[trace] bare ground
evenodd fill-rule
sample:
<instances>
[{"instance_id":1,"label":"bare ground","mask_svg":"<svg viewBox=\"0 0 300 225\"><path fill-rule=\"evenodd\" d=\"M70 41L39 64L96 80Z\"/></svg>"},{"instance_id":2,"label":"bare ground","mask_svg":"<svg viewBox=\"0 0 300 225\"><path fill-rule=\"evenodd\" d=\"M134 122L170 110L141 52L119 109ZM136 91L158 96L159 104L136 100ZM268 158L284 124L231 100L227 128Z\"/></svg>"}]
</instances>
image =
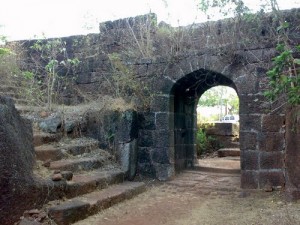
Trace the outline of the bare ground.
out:
<instances>
[{"instance_id":1,"label":"bare ground","mask_svg":"<svg viewBox=\"0 0 300 225\"><path fill-rule=\"evenodd\" d=\"M130 200L112 207L82 221L76 223L76 225L177 225L300 225L300 202L286 202L279 191L268 192L262 191L240 190L240 176L236 174L196 171L186 171L178 175L174 180L164 183L150 183L146 192Z\"/></svg>"}]
</instances>

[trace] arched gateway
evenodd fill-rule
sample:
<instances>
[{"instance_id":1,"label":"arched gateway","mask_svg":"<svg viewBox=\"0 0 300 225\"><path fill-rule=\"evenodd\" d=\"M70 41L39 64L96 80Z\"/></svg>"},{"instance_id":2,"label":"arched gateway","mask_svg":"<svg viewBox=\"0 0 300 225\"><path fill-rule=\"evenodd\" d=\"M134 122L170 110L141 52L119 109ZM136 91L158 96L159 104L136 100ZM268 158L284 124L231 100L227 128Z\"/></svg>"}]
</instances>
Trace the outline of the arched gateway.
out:
<instances>
[{"instance_id":1,"label":"arched gateway","mask_svg":"<svg viewBox=\"0 0 300 225\"><path fill-rule=\"evenodd\" d=\"M260 60L251 58L252 50L237 50L236 55L236 61L229 63L226 57L212 53L204 55L185 57L164 69L164 74L155 83L155 90L161 94L156 95L151 107L151 111L144 114L140 132L139 161L139 171L146 174L150 174L162 180L170 179L176 172L186 168L193 167L196 157L195 143L196 125L196 106L200 97L205 91L214 86L223 85L235 88L240 100L240 138L241 160L241 184L243 188L263 188L266 184L274 186L284 186L284 128L285 118L284 114L276 109L276 105L270 104L263 94L267 87L267 80L266 76L267 64L262 62L271 62L273 50L268 48L257 50L256 54L261 56Z\"/></svg>"},{"instance_id":2,"label":"arched gateway","mask_svg":"<svg viewBox=\"0 0 300 225\"><path fill-rule=\"evenodd\" d=\"M286 181L285 176L285 113L280 101L271 104L265 97L264 93L268 88L268 79L266 73L271 66L272 58L276 55L275 44L272 34L274 28L269 24L272 19L272 15L262 22L260 27L255 24L242 21L239 25L239 34L235 34L236 30L235 22L229 21L220 21L198 26L186 37L182 52L174 55L172 59L161 58L136 65L139 71L156 74L156 78L151 81L155 95L150 111L142 114L140 123L138 168L141 173L152 175L161 180L166 180L171 178L180 170L191 167L195 164L196 154L195 145L196 123L196 106L200 97L205 91L214 86L223 85L234 88L239 96L240 104L240 139L241 161L241 188L262 188L266 185L279 186L284 186ZM300 19L298 10L292 10L285 14L290 23L296 23ZM290 39L297 41L296 29L290 31ZM160 47L165 50L164 42L158 42Z\"/></svg>"},{"instance_id":3,"label":"arched gateway","mask_svg":"<svg viewBox=\"0 0 300 225\"><path fill-rule=\"evenodd\" d=\"M231 87L236 89L236 87L232 80L227 77L217 73L202 69L200 69L185 76L177 81L174 85L171 92L174 100L174 109L170 109L174 112L174 157L175 171L179 171L186 168L194 167L194 165L197 161L196 146L195 142L197 129L197 116L196 109L199 99L203 93L212 87L220 85Z\"/></svg>"},{"instance_id":4,"label":"arched gateway","mask_svg":"<svg viewBox=\"0 0 300 225\"><path fill-rule=\"evenodd\" d=\"M241 183L243 188L263 188L266 184L274 186L283 186L287 180L284 175L287 160L284 160L286 152L285 123L286 114L279 100L272 104L264 97L264 93L269 87L266 73L271 67L272 59L276 54L277 39L275 34L279 19L270 14L259 15L253 20L241 19L231 19L201 24L174 29L163 23L157 25L155 15L151 14L144 16L114 21L110 21L100 24L100 33L68 38L64 39L74 55L81 61L80 67L76 71L76 88L86 91L95 95L108 94L106 90L109 85L108 78L120 70L124 70L122 74L129 74L134 78L139 79L137 83L150 89L154 97L148 111L139 111L138 160L138 171L143 174L147 174L162 180L170 179L179 171L186 168L193 167L196 158L195 145L196 119L196 104L203 93L211 87L219 85L224 85L234 88L239 96L240 104ZM288 36L290 43L295 46L300 43L299 30L300 12L298 8L282 13L290 25ZM112 69L112 60L122 67Z\"/></svg>"}]
</instances>

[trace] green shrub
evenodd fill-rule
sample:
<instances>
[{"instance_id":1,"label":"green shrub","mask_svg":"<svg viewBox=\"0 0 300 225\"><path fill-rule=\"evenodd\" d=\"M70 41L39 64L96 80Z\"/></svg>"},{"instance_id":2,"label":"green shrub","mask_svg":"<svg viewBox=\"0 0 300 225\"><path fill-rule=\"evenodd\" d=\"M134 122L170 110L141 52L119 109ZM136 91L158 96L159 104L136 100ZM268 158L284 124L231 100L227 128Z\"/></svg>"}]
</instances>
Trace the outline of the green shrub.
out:
<instances>
[{"instance_id":1,"label":"green shrub","mask_svg":"<svg viewBox=\"0 0 300 225\"><path fill-rule=\"evenodd\" d=\"M196 143L197 155L199 156L203 155L207 153L211 153L219 149L221 146L218 140L212 136L208 136L203 128L199 128L196 134Z\"/></svg>"},{"instance_id":2,"label":"green shrub","mask_svg":"<svg viewBox=\"0 0 300 225\"><path fill-rule=\"evenodd\" d=\"M197 133L196 134L196 141L197 155L201 155L206 152L208 144L208 142L206 134L204 130L204 129L199 128L201 129L198 129Z\"/></svg>"}]
</instances>

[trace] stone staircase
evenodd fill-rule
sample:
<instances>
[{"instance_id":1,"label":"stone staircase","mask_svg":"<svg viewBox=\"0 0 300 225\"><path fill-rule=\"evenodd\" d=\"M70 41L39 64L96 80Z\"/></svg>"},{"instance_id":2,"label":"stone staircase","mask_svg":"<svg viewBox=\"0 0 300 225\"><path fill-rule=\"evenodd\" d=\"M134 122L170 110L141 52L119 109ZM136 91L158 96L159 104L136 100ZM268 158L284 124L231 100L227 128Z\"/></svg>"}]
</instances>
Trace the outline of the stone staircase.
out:
<instances>
[{"instance_id":1,"label":"stone staircase","mask_svg":"<svg viewBox=\"0 0 300 225\"><path fill-rule=\"evenodd\" d=\"M131 182L125 181L125 175L116 161L114 156L107 151L98 148L99 144L97 140L85 137L63 137L61 133L52 134L39 131L34 131L34 141L37 163L41 171L34 171L39 175L52 180L54 187L57 191L54 191L53 195L49 197L50 202L44 205L44 209L48 215L56 224L61 225L71 224L75 222L86 218L124 200L129 199L145 191L145 184L141 182Z\"/></svg>"},{"instance_id":2,"label":"stone staircase","mask_svg":"<svg viewBox=\"0 0 300 225\"><path fill-rule=\"evenodd\" d=\"M217 153L218 157L240 157L240 145L239 140L238 138L234 138L234 140L226 143L226 147L225 147L218 149Z\"/></svg>"},{"instance_id":3,"label":"stone staircase","mask_svg":"<svg viewBox=\"0 0 300 225\"><path fill-rule=\"evenodd\" d=\"M13 99L15 104L18 105L32 105L33 101L29 101L28 98L28 96L24 95L24 94L26 90L18 85L16 82L9 82L11 83L6 83L0 84L0 96L5 96L9 97Z\"/></svg>"},{"instance_id":4,"label":"stone staircase","mask_svg":"<svg viewBox=\"0 0 300 225\"><path fill-rule=\"evenodd\" d=\"M239 157L240 155L240 149L238 148L222 148L217 151L218 157Z\"/></svg>"},{"instance_id":5,"label":"stone staircase","mask_svg":"<svg viewBox=\"0 0 300 225\"><path fill-rule=\"evenodd\" d=\"M229 142L228 141L226 147L218 149L214 154L214 156L210 158L198 159L198 163L195 167L195 169L200 171L217 173L236 174L240 174L240 144L237 139L233 141Z\"/></svg>"}]
</instances>

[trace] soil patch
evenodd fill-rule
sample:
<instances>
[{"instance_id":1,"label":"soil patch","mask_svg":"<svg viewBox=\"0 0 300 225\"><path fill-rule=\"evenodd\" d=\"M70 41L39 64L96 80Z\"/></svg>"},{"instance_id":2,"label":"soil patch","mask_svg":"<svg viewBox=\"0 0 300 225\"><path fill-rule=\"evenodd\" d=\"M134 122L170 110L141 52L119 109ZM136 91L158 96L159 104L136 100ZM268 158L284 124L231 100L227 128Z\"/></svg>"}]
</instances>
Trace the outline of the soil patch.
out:
<instances>
[{"instance_id":1,"label":"soil patch","mask_svg":"<svg viewBox=\"0 0 300 225\"><path fill-rule=\"evenodd\" d=\"M242 224L247 225L251 224L256 225L300 225L300 206L298 202L291 203L284 201L279 191L274 192L254 191L241 190L239 187L240 179L239 175L194 171L187 171L177 176L173 181L165 183L153 185L149 186L146 192L133 199L112 207L102 212L77 223L77 225L133 225L159 225L163 224L168 225L240 225Z\"/></svg>"}]
</instances>

